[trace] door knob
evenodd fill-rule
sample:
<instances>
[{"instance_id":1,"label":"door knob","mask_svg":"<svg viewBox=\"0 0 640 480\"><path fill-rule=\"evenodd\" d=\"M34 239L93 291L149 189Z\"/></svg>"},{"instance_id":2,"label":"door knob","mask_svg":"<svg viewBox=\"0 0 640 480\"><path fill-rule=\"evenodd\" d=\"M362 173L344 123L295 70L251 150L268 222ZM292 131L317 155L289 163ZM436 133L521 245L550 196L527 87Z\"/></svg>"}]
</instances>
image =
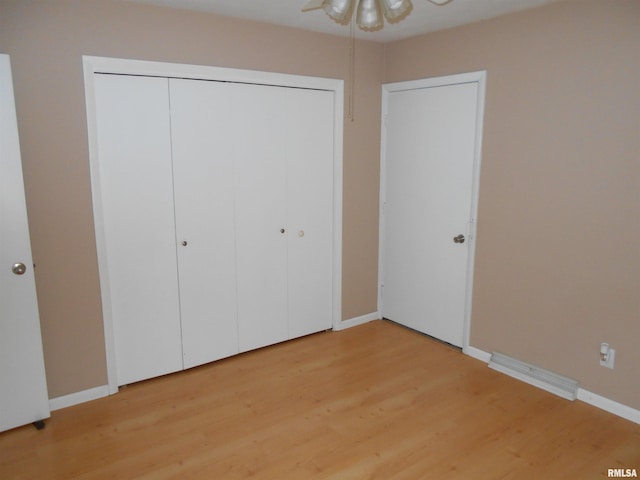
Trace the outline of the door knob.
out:
<instances>
[{"instance_id":1,"label":"door knob","mask_svg":"<svg viewBox=\"0 0 640 480\"><path fill-rule=\"evenodd\" d=\"M462 234L459 235L453 238L454 243L464 243L465 241L465 236Z\"/></svg>"},{"instance_id":2,"label":"door knob","mask_svg":"<svg viewBox=\"0 0 640 480\"><path fill-rule=\"evenodd\" d=\"M22 275L26 272L26 268L25 264L21 263L15 263L12 267L12 272L17 275Z\"/></svg>"},{"instance_id":3,"label":"door knob","mask_svg":"<svg viewBox=\"0 0 640 480\"><path fill-rule=\"evenodd\" d=\"M280 231L280 233L284 234L285 233L285 229L283 228L281 228Z\"/></svg>"},{"instance_id":4,"label":"door knob","mask_svg":"<svg viewBox=\"0 0 640 480\"><path fill-rule=\"evenodd\" d=\"M182 246L187 246L188 244L188 242L187 241L183 241L181 242Z\"/></svg>"}]
</instances>

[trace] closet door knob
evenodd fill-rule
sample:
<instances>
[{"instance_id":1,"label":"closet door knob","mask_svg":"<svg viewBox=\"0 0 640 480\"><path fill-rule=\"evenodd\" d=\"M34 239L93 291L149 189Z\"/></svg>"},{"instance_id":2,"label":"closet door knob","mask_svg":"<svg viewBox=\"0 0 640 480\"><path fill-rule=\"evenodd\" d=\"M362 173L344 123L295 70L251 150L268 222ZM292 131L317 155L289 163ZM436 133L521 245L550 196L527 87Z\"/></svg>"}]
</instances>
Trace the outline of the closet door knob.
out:
<instances>
[{"instance_id":1,"label":"closet door knob","mask_svg":"<svg viewBox=\"0 0 640 480\"><path fill-rule=\"evenodd\" d=\"M182 246L187 246L188 244L188 242L187 241L183 241L181 242Z\"/></svg>"},{"instance_id":2,"label":"closet door knob","mask_svg":"<svg viewBox=\"0 0 640 480\"><path fill-rule=\"evenodd\" d=\"M26 268L25 264L21 263L15 263L12 267L12 272L16 275L22 275L26 272Z\"/></svg>"},{"instance_id":3,"label":"closet door knob","mask_svg":"<svg viewBox=\"0 0 640 480\"><path fill-rule=\"evenodd\" d=\"M283 228L281 228L280 231L280 233L284 234L285 233L285 229Z\"/></svg>"}]
</instances>

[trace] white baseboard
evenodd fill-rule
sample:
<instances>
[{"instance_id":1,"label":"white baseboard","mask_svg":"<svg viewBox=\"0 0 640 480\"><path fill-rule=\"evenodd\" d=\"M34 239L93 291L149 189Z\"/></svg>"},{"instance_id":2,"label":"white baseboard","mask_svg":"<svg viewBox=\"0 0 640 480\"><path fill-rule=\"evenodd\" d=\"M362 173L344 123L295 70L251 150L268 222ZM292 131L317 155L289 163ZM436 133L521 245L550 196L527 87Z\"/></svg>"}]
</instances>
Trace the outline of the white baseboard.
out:
<instances>
[{"instance_id":1,"label":"white baseboard","mask_svg":"<svg viewBox=\"0 0 640 480\"><path fill-rule=\"evenodd\" d=\"M471 357L481 361L488 364L491 358L491 354L487 352L481 350L475 347L469 346L465 346L467 347L463 347L463 353Z\"/></svg>"},{"instance_id":2,"label":"white baseboard","mask_svg":"<svg viewBox=\"0 0 640 480\"><path fill-rule=\"evenodd\" d=\"M367 323L371 321L378 320L381 318L379 312L373 312L368 314L342 321L336 326L334 326L334 330L338 331L353 327Z\"/></svg>"},{"instance_id":3,"label":"white baseboard","mask_svg":"<svg viewBox=\"0 0 640 480\"><path fill-rule=\"evenodd\" d=\"M610 399L578 387L577 394L577 399L591 405L640 425L640 410L638 410ZM471 346L463 347L463 353L471 357L488 364L492 354Z\"/></svg>"},{"instance_id":4,"label":"white baseboard","mask_svg":"<svg viewBox=\"0 0 640 480\"><path fill-rule=\"evenodd\" d=\"M57 410L83 403L100 398L105 397L109 395L109 389L107 385L105 385L55 398L49 400L50 411Z\"/></svg>"},{"instance_id":5,"label":"white baseboard","mask_svg":"<svg viewBox=\"0 0 640 480\"><path fill-rule=\"evenodd\" d=\"M610 399L580 388L578 391L578 399L586 403L626 419L640 425L640 410L638 410Z\"/></svg>"}]
</instances>

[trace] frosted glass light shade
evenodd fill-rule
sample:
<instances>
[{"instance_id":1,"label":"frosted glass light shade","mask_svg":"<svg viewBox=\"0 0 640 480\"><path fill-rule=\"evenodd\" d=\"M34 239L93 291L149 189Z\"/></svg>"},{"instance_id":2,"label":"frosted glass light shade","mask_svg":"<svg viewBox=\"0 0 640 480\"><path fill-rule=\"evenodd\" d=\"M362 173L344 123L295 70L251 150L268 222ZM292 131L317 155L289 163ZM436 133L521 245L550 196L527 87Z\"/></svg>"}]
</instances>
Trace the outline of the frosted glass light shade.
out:
<instances>
[{"instance_id":1,"label":"frosted glass light shade","mask_svg":"<svg viewBox=\"0 0 640 480\"><path fill-rule=\"evenodd\" d=\"M412 5L410 0L380 0L383 12L388 21L393 23L401 20L407 16L412 10Z\"/></svg>"},{"instance_id":2,"label":"frosted glass light shade","mask_svg":"<svg viewBox=\"0 0 640 480\"><path fill-rule=\"evenodd\" d=\"M360 0L359 2L356 21L358 25L362 30L371 31L378 30L383 27L383 19L378 0Z\"/></svg>"},{"instance_id":3,"label":"frosted glass light shade","mask_svg":"<svg viewBox=\"0 0 640 480\"><path fill-rule=\"evenodd\" d=\"M351 18L354 3L353 0L325 0L322 5L322 7L329 17L338 23L344 25L348 24Z\"/></svg>"},{"instance_id":4,"label":"frosted glass light shade","mask_svg":"<svg viewBox=\"0 0 640 480\"><path fill-rule=\"evenodd\" d=\"M343 25L348 25L351 20L357 3L357 11L356 22L360 29L367 31L374 31L382 29L385 17L390 23L396 23L408 16L412 10L412 5L410 0L322 0L321 6L325 13L336 22ZM448 2L452 0L433 0Z\"/></svg>"}]
</instances>

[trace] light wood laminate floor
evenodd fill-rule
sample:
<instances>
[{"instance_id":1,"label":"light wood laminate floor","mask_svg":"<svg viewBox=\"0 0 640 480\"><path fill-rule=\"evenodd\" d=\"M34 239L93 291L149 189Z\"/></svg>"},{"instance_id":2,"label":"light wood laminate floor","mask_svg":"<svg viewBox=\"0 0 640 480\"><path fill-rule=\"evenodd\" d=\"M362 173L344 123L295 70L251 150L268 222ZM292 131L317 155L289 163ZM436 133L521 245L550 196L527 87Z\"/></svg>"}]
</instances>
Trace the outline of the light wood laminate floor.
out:
<instances>
[{"instance_id":1,"label":"light wood laminate floor","mask_svg":"<svg viewBox=\"0 0 640 480\"><path fill-rule=\"evenodd\" d=\"M237 356L187 371L125 387L116 395L54 412L41 432L29 425L0 434L0 479L228 479L249 478L272 479L506 479L606 479L608 468L640 468L640 426L580 402L570 402L496 372L455 349L387 321L378 321L339 332L326 332Z\"/></svg>"}]
</instances>

